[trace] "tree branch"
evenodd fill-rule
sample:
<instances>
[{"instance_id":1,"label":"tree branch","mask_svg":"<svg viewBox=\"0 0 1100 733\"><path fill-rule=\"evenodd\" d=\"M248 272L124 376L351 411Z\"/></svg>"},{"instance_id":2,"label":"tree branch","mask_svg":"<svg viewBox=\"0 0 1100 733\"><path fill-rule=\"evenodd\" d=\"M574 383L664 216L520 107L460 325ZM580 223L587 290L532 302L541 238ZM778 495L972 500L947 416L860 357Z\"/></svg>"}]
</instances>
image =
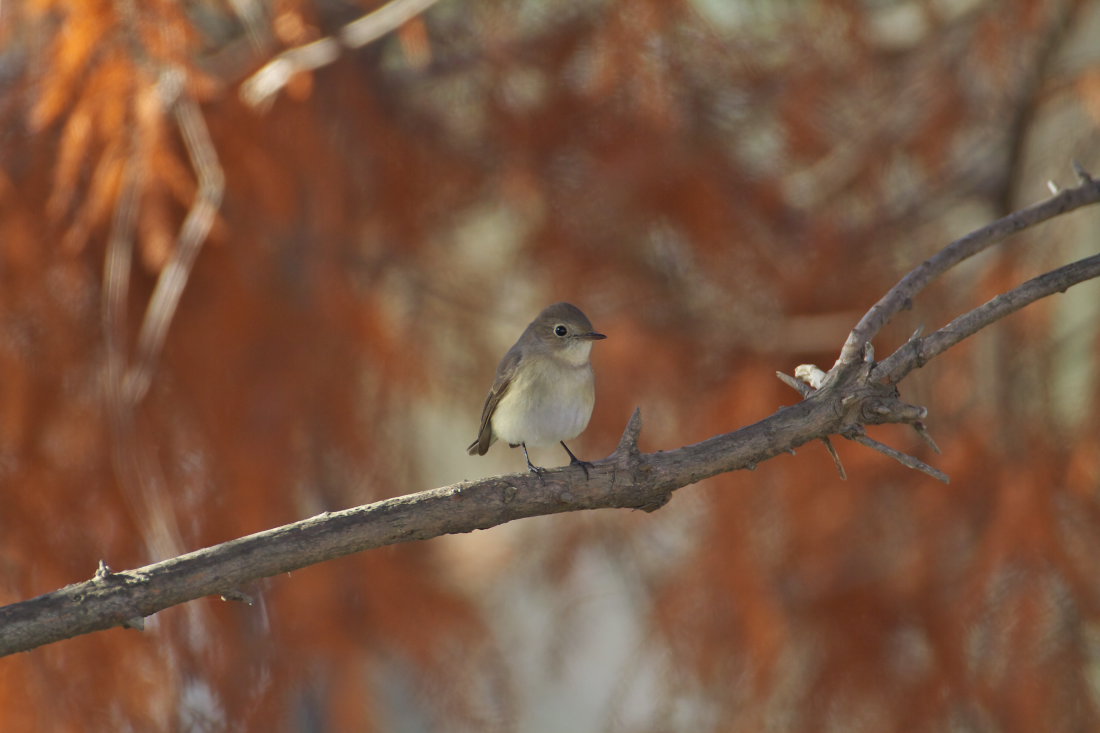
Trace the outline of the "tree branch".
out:
<instances>
[{"instance_id":1,"label":"tree branch","mask_svg":"<svg viewBox=\"0 0 1100 733\"><path fill-rule=\"evenodd\" d=\"M183 90L182 71L172 70L162 74L161 86L182 135L198 184L195 199L181 227L171 259L161 272L147 308L138 339L136 364L127 375L123 392L128 401L135 404L141 401L148 390L171 322L196 259L213 225L224 194L224 174L204 118L197 102Z\"/></svg>"},{"instance_id":2,"label":"tree branch","mask_svg":"<svg viewBox=\"0 0 1100 733\"><path fill-rule=\"evenodd\" d=\"M1100 185L1080 170L1081 185L1063 191L1044 201L1004 217L955 241L905 276L878 301L861 319L849 335L842 349L831 378L836 379L849 377L859 365L861 351L897 313L910 307L914 297L937 277L956 265L1014 234L1059 215L1100 201Z\"/></svg>"},{"instance_id":3,"label":"tree branch","mask_svg":"<svg viewBox=\"0 0 1100 733\"><path fill-rule=\"evenodd\" d=\"M839 434L873 446L908 465L945 480L946 476L924 463L869 439L863 431L866 424L909 423L924 437L925 408L903 403L895 385L908 371L941 354L953 344L1028 303L1100 274L1100 256L1091 257L1038 277L968 313L924 340L918 334L882 364L875 365L868 340L936 275L1008 235L1084 205L1100 201L1100 185L1085 175L1081 184L1041 204L1025 209L960 239L907 275L864 316L848 338L837 364L829 374L805 365L797 371L802 381L787 379L806 398L752 425L674 450L644 454L637 449L642 418L635 411L614 454L590 467L590 480L575 466L550 470L538 477L516 474L462 483L306 519L130 571L113 573L103 565L93 578L33 599L0 608L0 656L77 635L121 625L137 627L143 617L171 606L208 595L247 599L242 588L253 581L370 548L487 528L525 517L599 508L636 508L651 511L665 504L673 491L723 472L749 468L813 440Z\"/></svg>"},{"instance_id":4,"label":"tree branch","mask_svg":"<svg viewBox=\"0 0 1100 733\"><path fill-rule=\"evenodd\" d=\"M435 4L439 0L393 0L385 5L343 26L337 34L286 50L267 63L242 83L239 96L248 106L259 107L268 103L273 95L279 92L295 74L316 69L332 63L339 58L342 48L359 48L396 29Z\"/></svg>"},{"instance_id":5,"label":"tree branch","mask_svg":"<svg viewBox=\"0 0 1100 733\"><path fill-rule=\"evenodd\" d=\"M1028 281L1008 292L997 296L984 304L957 318L927 337L912 339L877 366L872 373L872 378L896 384L913 370L920 367L953 346L994 322L1038 300L1056 293L1063 293L1071 286L1100 276L1100 255L1094 255L1064 266Z\"/></svg>"},{"instance_id":6,"label":"tree branch","mask_svg":"<svg viewBox=\"0 0 1100 733\"><path fill-rule=\"evenodd\" d=\"M871 438L862 429L843 436L853 441L869 447L894 459L905 466L922 472L944 483L950 483L949 477L941 471L914 457L904 453ZM837 458L834 452L834 460Z\"/></svg>"}]
</instances>

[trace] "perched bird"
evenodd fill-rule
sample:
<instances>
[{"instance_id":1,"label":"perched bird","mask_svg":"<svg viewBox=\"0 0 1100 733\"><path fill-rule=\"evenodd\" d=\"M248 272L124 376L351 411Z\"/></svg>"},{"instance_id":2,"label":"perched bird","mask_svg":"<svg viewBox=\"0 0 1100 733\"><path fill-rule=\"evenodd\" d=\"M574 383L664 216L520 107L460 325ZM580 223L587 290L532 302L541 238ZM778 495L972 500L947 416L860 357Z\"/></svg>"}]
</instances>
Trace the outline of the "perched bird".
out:
<instances>
[{"instance_id":1,"label":"perched bird","mask_svg":"<svg viewBox=\"0 0 1100 733\"><path fill-rule=\"evenodd\" d=\"M594 375L590 360L592 342L607 337L594 331L591 323L582 311L570 303L560 302L547 307L529 325L499 363L494 381L484 404L478 438L466 449L470 455L484 455L496 440L503 440L513 447L522 446L529 470L540 475L544 469L531 464L527 447L560 443L570 457L571 463L580 465L588 476L589 464L578 459L563 442L580 434L587 427L594 405Z\"/></svg>"}]
</instances>

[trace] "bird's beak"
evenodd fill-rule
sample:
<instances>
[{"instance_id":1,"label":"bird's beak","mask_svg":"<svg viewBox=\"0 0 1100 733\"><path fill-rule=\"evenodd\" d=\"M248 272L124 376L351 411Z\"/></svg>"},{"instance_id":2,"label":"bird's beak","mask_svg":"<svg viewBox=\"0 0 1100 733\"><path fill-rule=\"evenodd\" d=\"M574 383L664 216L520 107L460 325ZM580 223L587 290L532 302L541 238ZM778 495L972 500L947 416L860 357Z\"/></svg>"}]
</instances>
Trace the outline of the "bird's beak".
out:
<instances>
[{"instance_id":1,"label":"bird's beak","mask_svg":"<svg viewBox=\"0 0 1100 733\"><path fill-rule=\"evenodd\" d=\"M576 334L576 338L584 340L601 340L607 338L604 334L593 332L581 334Z\"/></svg>"}]
</instances>

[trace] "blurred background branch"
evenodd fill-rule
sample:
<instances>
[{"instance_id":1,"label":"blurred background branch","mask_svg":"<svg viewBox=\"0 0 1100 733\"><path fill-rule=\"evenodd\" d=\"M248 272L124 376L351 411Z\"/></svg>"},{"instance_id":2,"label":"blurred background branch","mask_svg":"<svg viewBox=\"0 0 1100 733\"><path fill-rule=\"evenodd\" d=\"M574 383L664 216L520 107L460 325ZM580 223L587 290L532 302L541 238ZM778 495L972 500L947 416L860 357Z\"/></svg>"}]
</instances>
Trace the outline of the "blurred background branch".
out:
<instances>
[{"instance_id":1,"label":"blurred background branch","mask_svg":"<svg viewBox=\"0 0 1100 733\"><path fill-rule=\"evenodd\" d=\"M241 84L240 93L242 99L250 106L257 107L270 103L271 97L279 92L295 74L314 71L335 61L341 53L341 46L348 49L359 48L393 31L436 3L439 0L391 0L379 8L343 26L336 34L284 51L255 72Z\"/></svg>"},{"instance_id":2,"label":"blurred background branch","mask_svg":"<svg viewBox=\"0 0 1100 733\"><path fill-rule=\"evenodd\" d=\"M577 451L606 455L635 405L647 416L641 452L694 443L758 419L794 396L770 374L803 363L829 364L870 301L948 242L1066 185L1066 160L1100 169L1100 3L1095 0L728 0L451 1L437 4L369 44L289 78L261 109L241 100L244 82L282 53L328 38L386 4L377 0L43 1L0 5L0 455L0 603L10 604L88 577L100 557L115 567L139 567L312 515L383 500L407 486L443 486L520 469L513 451L475 460L464 455L496 357L545 303L575 301L609 337L596 358L597 408ZM11 730L87 729L198 730L700 731L816 729L1090 730L1100 724L1095 684L1100 591L1094 570L1100 539L1100 298L1095 280L1030 305L950 349L950 368L909 372L904 399L929 408L942 457L908 426L875 428L875 438L952 476L947 488L858 445L838 444L848 481L819 449L705 480L658 512L574 512L347 557L247 587L253 607L204 599L148 617L144 633L112 629L3 660L16 685L0 685L0 716ZM1095 256L1100 227L1092 213L1061 217L968 259L932 283L874 337L883 355L1039 275ZM182 226L215 179L196 167L185 133L156 92L159 69L179 69L182 94L202 117L225 186L127 430L111 429L120 355L140 353L141 323L118 313L143 313L179 249Z\"/></svg>"}]
</instances>

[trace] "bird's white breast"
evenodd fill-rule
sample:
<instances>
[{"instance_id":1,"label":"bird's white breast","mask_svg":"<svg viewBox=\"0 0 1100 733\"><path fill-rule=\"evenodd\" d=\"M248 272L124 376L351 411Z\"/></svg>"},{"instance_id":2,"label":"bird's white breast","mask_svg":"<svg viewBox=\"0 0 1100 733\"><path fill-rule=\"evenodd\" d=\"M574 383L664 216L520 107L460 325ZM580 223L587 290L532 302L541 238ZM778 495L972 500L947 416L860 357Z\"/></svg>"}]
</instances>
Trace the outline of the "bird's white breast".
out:
<instances>
[{"instance_id":1,"label":"bird's white breast","mask_svg":"<svg viewBox=\"0 0 1100 733\"><path fill-rule=\"evenodd\" d=\"M594 404L594 379L592 367L587 357L591 344L587 342L577 345L587 347L581 354L578 349L564 358L555 355L521 364L506 392L498 404L490 420L494 436L511 444L525 443L529 446L548 445L573 438L585 429L590 419Z\"/></svg>"}]
</instances>

